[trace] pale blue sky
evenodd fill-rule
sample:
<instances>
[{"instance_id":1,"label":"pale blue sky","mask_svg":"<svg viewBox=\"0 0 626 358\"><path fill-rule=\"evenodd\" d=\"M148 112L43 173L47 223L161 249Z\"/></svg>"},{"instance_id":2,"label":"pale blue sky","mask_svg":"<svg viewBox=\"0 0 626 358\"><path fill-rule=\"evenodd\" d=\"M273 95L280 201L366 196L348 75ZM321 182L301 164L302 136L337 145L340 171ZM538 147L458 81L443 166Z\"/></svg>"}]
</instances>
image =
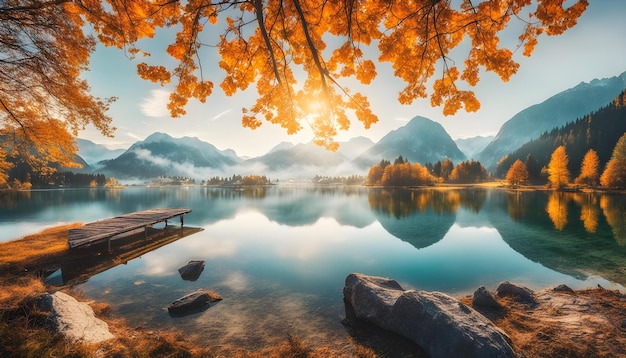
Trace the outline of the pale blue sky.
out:
<instances>
[{"instance_id":1,"label":"pale blue sky","mask_svg":"<svg viewBox=\"0 0 626 358\"><path fill-rule=\"evenodd\" d=\"M369 86L358 89L368 96L380 121L367 131L354 119L350 131L340 133L338 140L345 140L357 136L365 136L377 141L388 132L401 126L416 115L424 116L442 124L453 139L496 134L501 125L518 112L559 92L593 79L617 76L626 70L626 0L591 0L588 8L579 21L578 25L561 36L541 37L532 58L523 57L520 50L514 56L521 66L517 74L505 84L492 74L483 73L475 90L482 107L478 112L470 114L460 110L455 116L444 116L441 108L432 108L428 99L417 101L409 106L400 105L396 100L398 92L404 85L391 74L389 64L378 64L378 78ZM193 136L210 143L221 149L233 149L241 156L257 156L263 154L282 141L309 142L313 137L306 128L299 134L290 136L278 126L265 123L255 131L241 127L241 108L253 104L256 93L253 89L227 98L218 86L223 71L218 68L216 54L208 52L203 55L203 68L208 77L216 82L214 92L204 105L191 99L185 117L170 119L165 107L169 88L139 79L135 71L137 61L130 61L121 50L99 47L91 60L90 71L85 74L94 94L101 97L118 96L109 113L117 130L113 139L103 137L91 128L79 133L80 137L115 148L125 148L157 131L167 133L174 137ZM172 33L160 33L152 53L157 61L158 47L173 37ZM463 55L454 59L461 64Z\"/></svg>"}]
</instances>

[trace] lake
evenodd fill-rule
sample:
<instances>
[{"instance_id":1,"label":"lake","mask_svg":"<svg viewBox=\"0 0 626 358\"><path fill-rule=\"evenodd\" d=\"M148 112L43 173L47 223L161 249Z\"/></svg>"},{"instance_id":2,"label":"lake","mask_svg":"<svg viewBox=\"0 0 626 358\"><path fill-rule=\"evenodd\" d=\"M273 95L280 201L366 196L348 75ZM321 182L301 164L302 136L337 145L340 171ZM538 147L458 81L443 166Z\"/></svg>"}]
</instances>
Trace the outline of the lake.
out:
<instances>
[{"instance_id":1,"label":"lake","mask_svg":"<svg viewBox=\"0 0 626 358\"><path fill-rule=\"evenodd\" d=\"M161 207L184 207L193 209L185 218L185 225L203 230L96 275L77 287L88 298L111 303L113 315L125 317L129 325L151 331L179 329L198 342L227 352L235 347L253 349L282 341L291 333L312 344L343 349L348 335L341 322L345 315L342 291L345 277L353 272L394 278L406 289L436 290L456 296L469 294L482 285L493 291L502 280L515 281L536 290L564 283L573 288L602 287L623 290L626 282L626 197L612 194L507 191L502 189L414 190L390 190L355 187L308 187L281 185L267 188L241 189L190 187L151 188L131 187L119 190L91 189L74 189L5 193L0 196L0 241L10 240L55 225L76 222L88 222L136 211ZM204 311L181 317L171 317L165 308L171 301L199 288L212 289L225 299ZM191 260L205 260L205 269L196 281L184 281L176 270Z\"/></svg>"}]
</instances>

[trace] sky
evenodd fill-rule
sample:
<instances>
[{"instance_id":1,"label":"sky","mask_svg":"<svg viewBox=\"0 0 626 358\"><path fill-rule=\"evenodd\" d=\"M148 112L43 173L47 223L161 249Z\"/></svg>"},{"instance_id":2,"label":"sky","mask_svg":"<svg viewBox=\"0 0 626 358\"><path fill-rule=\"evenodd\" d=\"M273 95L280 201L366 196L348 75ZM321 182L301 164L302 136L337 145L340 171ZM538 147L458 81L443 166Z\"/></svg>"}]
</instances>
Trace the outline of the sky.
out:
<instances>
[{"instance_id":1,"label":"sky","mask_svg":"<svg viewBox=\"0 0 626 358\"><path fill-rule=\"evenodd\" d=\"M378 77L370 85L352 89L368 96L373 110L380 120L367 130L354 118L349 132L340 131L337 140L346 141L353 137L364 136L376 142L390 131L403 126L412 118L419 115L440 123L453 139L495 135L502 124L522 110L582 82L617 76L626 71L626 0L590 0L590 4L576 26L559 36L541 36L532 57L523 57L521 48L513 57L521 65L518 71L506 84L492 73L481 72L480 83L473 89L482 105L478 112L470 113L460 110L455 116L444 116L442 107L431 107L429 99L416 100L410 105L400 105L397 100L397 94L404 86L402 81L394 77L388 63L377 63ZM108 113L113 118L114 138L104 137L91 127L79 133L79 137L104 145L112 149L125 148L155 132L164 132L176 138L187 136L196 137L215 146L220 150L233 149L241 157L256 157L264 154L281 142L306 143L314 139L308 127L295 135L289 135L279 126L267 123L255 130L241 127L241 109L254 103L256 92L254 88L227 98L219 87L219 79L223 78L223 72L217 65L217 55L209 54L203 58L204 75L215 82L214 92L204 104L192 99L186 107L187 115L177 118L170 118L166 106L169 88L140 79L136 73L137 60L132 60L121 50L99 46L90 59L90 70L82 75L88 82L94 95L101 97L119 97ZM166 46L176 30L168 29L159 33L149 45L154 47L151 61L172 62L165 56L159 58L158 46ZM517 33L508 40L516 45ZM465 59L463 54L457 61Z\"/></svg>"}]
</instances>

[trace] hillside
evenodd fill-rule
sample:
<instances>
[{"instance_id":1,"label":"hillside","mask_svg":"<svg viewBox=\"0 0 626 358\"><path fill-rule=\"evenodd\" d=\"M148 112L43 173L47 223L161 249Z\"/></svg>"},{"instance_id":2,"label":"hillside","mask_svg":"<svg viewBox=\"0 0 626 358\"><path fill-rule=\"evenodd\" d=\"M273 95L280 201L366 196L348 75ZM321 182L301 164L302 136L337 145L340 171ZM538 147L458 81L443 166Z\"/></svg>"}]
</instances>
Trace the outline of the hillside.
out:
<instances>
[{"instance_id":1,"label":"hillside","mask_svg":"<svg viewBox=\"0 0 626 358\"><path fill-rule=\"evenodd\" d=\"M492 142L478 155L477 159L489 170L494 170L498 161L506 154L514 151L525 143L540 136L544 132L562 126L594 111L610 102L626 88L626 71L620 75L615 77L602 79L595 79L588 83L583 82L572 88L559 93L543 102L525 109L514 116L503 125Z\"/></svg>"},{"instance_id":2,"label":"hillside","mask_svg":"<svg viewBox=\"0 0 626 358\"><path fill-rule=\"evenodd\" d=\"M101 171L109 176L114 176L119 179L129 178L146 179L162 176L171 176L200 177L209 175L208 171L212 169L219 170L227 166L232 166L241 162L233 150L221 151L214 146L198 139L189 137L175 138L163 133L154 133L143 141L135 143L125 152L117 158L104 162Z\"/></svg>"},{"instance_id":3,"label":"hillside","mask_svg":"<svg viewBox=\"0 0 626 358\"><path fill-rule=\"evenodd\" d=\"M552 153L559 145L564 145L569 159L568 167L572 179L579 175L581 163L585 154L589 149L593 149L597 152L600 162L600 170L604 169L606 163L610 158L614 147L618 140L626 131L626 90L607 105L594 112L582 117L574 122L559 128L554 129L525 144L507 156L509 157L499 165L496 171L496 176L503 176L516 159L524 161L529 154L537 161L539 168L546 166L549 162Z\"/></svg>"}]
</instances>

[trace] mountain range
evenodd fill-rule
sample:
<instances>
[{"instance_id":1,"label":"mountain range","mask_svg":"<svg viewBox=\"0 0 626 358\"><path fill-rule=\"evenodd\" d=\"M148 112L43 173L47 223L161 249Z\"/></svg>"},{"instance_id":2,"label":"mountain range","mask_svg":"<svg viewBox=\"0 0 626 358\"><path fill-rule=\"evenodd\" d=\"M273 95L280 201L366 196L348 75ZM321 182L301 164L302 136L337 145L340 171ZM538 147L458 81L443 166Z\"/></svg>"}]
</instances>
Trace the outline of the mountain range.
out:
<instances>
[{"instance_id":1,"label":"mountain range","mask_svg":"<svg viewBox=\"0 0 626 358\"><path fill-rule=\"evenodd\" d=\"M453 140L441 125L427 118L416 116L404 126L388 133L376 143L367 138L359 137L340 143L340 149L335 152L329 152L311 143L302 144L280 143L264 155L254 158L241 158L232 150L219 150L213 145L191 137L175 138L163 133L154 133L142 141L137 142L122 153L110 151L91 142L79 140L80 153L98 172L121 179L148 179L160 176L182 176L204 179L214 176L222 176L259 174L277 177L311 177L318 174L335 176L358 174L365 175L370 167L384 159L392 161L400 155L414 163L432 163L449 158L455 163L470 159L477 159L490 170L494 170L499 159L546 132L574 121L612 102L626 86L626 71L619 76L582 83L518 113L506 122L495 137L479 137Z\"/></svg>"}]
</instances>

